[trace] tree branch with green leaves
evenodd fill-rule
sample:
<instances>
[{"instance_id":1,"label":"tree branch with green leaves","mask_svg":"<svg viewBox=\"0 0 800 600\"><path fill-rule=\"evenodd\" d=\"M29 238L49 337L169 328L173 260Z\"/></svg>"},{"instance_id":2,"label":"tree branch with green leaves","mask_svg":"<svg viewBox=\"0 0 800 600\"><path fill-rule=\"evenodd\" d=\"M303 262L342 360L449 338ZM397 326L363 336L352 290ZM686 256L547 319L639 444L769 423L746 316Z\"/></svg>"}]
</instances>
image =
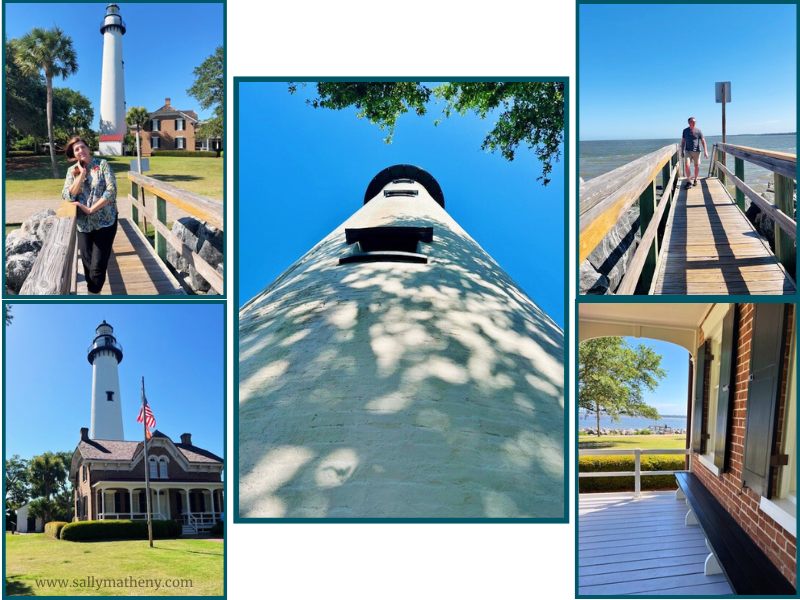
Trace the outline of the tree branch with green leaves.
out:
<instances>
[{"instance_id":1,"label":"tree branch with green leaves","mask_svg":"<svg viewBox=\"0 0 800 600\"><path fill-rule=\"evenodd\" d=\"M410 112L419 116L425 115L432 97L444 101L443 118L448 118L453 114L465 115L470 111L482 119L497 119L482 142L481 149L491 152L499 152L507 161L513 161L521 147L533 151L542 164L542 174L537 179L545 185L549 184L553 163L560 159L564 132L565 98L563 82L449 82L432 88L421 82L316 82L316 97L306 101L311 107L340 110L354 106L357 118L364 118L387 132L386 143L391 143L399 117ZM298 82L288 82L288 89L293 95L298 89Z\"/></svg>"}]
</instances>

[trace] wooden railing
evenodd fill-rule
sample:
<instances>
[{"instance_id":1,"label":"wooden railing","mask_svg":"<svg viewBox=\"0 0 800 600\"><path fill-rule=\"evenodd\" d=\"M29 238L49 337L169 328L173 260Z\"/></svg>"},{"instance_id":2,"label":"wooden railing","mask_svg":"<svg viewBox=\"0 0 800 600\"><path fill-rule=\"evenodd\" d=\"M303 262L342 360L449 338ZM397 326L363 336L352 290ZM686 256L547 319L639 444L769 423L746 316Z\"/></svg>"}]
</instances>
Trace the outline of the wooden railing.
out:
<instances>
[{"instance_id":1,"label":"wooden railing","mask_svg":"<svg viewBox=\"0 0 800 600\"><path fill-rule=\"evenodd\" d=\"M46 238L29 274L20 291L20 295L67 295L76 293L77 278L76 207L68 202L62 202L57 212L55 221Z\"/></svg>"},{"instance_id":2,"label":"wooden railing","mask_svg":"<svg viewBox=\"0 0 800 600\"><path fill-rule=\"evenodd\" d=\"M167 262L167 243L171 245L210 285L218 294L224 294L223 277L199 255L188 247L167 228L167 202L221 230L224 228L222 203L129 170L128 178L131 182L131 193L128 197L131 203L132 220L138 225L140 211L143 219L142 228L146 232L148 218L155 229L155 251L162 261ZM153 193L154 201L147 205L145 192Z\"/></svg>"},{"instance_id":3,"label":"wooden railing","mask_svg":"<svg viewBox=\"0 0 800 600\"><path fill-rule=\"evenodd\" d=\"M637 449L587 449L579 450L579 456L618 456L623 455L625 456L634 455L634 471L630 472L579 472L579 478L598 477L609 477L634 476L634 495L638 498L641 494L641 476L668 475L683 472L690 472L686 470L641 471L641 455L689 455L690 449Z\"/></svg>"},{"instance_id":4,"label":"wooden railing","mask_svg":"<svg viewBox=\"0 0 800 600\"><path fill-rule=\"evenodd\" d=\"M796 222L792 216L794 211L793 197L794 186L797 176L796 155L717 142L715 159L712 165L712 174L718 174L723 184L726 176L736 188L735 202L743 212L745 195L759 208L775 221L775 256L793 277L796 272ZM744 161L760 166L774 174L775 205L770 203L744 182ZM734 173L725 166L724 155L731 155L735 158Z\"/></svg>"},{"instance_id":5,"label":"wooden railing","mask_svg":"<svg viewBox=\"0 0 800 600\"><path fill-rule=\"evenodd\" d=\"M580 202L579 215L580 225L579 256L582 263L638 199L639 200L641 241L616 294L648 293L656 272L659 252L658 234L662 220L672 202L679 173L678 144L671 144L605 174L590 180L581 185L579 194ZM662 198L656 205L656 180L660 173L662 180Z\"/></svg>"}]
</instances>

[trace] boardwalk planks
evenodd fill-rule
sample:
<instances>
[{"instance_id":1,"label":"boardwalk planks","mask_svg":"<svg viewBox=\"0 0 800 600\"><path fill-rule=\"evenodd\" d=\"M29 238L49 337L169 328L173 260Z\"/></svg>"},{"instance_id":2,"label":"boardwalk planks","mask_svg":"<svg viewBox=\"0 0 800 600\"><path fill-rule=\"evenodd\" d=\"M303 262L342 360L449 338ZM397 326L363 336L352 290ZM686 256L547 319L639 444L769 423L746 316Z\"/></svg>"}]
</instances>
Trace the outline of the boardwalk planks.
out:
<instances>
[{"instance_id":1,"label":"boardwalk planks","mask_svg":"<svg viewBox=\"0 0 800 600\"><path fill-rule=\"evenodd\" d=\"M730 198L717 178L700 178L696 187L685 189L682 184L664 236L660 268L652 292L657 294L795 294L795 284L744 215Z\"/></svg>"}]
</instances>

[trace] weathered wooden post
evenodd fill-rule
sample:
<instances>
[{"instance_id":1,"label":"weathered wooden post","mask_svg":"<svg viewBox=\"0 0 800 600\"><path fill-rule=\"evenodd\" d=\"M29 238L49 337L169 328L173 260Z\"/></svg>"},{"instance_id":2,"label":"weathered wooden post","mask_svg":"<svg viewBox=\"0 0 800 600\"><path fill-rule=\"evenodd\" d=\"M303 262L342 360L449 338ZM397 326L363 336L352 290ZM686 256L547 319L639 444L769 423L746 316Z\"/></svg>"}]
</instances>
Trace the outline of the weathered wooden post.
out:
<instances>
[{"instance_id":1,"label":"weathered wooden post","mask_svg":"<svg viewBox=\"0 0 800 600\"><path fill-rule=\"evenodd\" d=\"M20 291L20 295L69 295L75 286L76 255L76 207L68 202L62 202L57 212L55 222L49 232L35 261L33 266Z\"/></svg>"},{"instance_id":2,"label":"weathered wooden post","mask_svg":"<svg viewBox=\"0 0 800 600\"><path fill-rule=\"evenodd\" d=\"M131 218L133 222L136 226L139 226L139 218L138 209L136 205L132 203L131 206ZM131 194L135 199L139 200L139 187L137 183L131 180Z\"/></svg>"},{"instance_id":3,"label":"weathered wooden post","mask_svg":"<svg viewBox=\"0 0 800 600\"><path fill-rule=\"evenodd\" d=\"M717 153L717 161L723 165L725 165L725 152L718 148ZM726 183L724 172L718 169L718 177L723 186L727 184Z\"/></svg>"},{"instance_id":4,"label":"weathered wooden post","mask_svg":"<svg viewBox=\"0 0 800 600\"><path fill-rule=\"evenodd\" d=\"M778 259L792 277L796 279L796 250L794 240L782 230L776 220L775 227L775 251ZM774 177L775 199L775 204L778 209L790 217L794 216L794 210L793 195L794 189L793 180L788 177L775 173Z\"/></svg>"},{"instance_id":5,"label":"weathered wooden post","mask_svg":"<svg viewBox=\"0 0 800 600\"><path fill-rule=\"evenodd\" d=\"M656 183L654 178L644 190L639 198L640 216L640 224L639 229L643 234L647 229L655 213L656 205ZM648 294L655 272L658 253L658 241L657 236L650 247L636 291L637 294Z\"/></svg>"},{"instance_id":6,"label":"weathered wooden post","mask_svg":"<svg viewBox=\"0 0 800 600\"><path fill-rule=\"evenodd\" d=\"M744 182L744 159L735 156L735 174L737 178ZM744 199L744 192L737 187L736 186L735 193L735 197L736 203L743 212L745 210Z\"/></svg>"}]
</instances>

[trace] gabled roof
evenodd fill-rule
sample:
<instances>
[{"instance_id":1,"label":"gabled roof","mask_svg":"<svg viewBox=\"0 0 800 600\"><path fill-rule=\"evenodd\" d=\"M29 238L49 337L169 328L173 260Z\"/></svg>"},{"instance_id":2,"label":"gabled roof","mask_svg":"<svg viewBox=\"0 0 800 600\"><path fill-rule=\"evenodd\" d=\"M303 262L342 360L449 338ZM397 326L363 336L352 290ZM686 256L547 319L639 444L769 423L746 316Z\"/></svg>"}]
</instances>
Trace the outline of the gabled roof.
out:
<instances>
[{"instance_id":1,"label":"gabled roof","mask_svg":"<svg viewBox=\"0 0 800 600\"><path fill-rule=\"evenodd\" d=\"M169 104L166 104L154 112L150 113L150 118L157 118L172 115L179 115L196 123L198 122L198 116L196 112L192 110L180 110L175 108Z\"/></svg>"},{"instance_id":2,"label":"gabled roof","mask_svg":"<svg viewBox=\"0 0 800 600\"><path fill-rule=\"evenodd\" d=\"M78 453L85 460L116 461L132 462L144 451L143 442L108 440L90 440L80 440L73 456L72 466L70 475L72 476L77 466ZM152 434L153 439L164 439L170 445L174 446L183 456L190 463L222 464L224 462L222 458L204 449L191 445L180 443L176 444L168 436L155 429Z\"/></svg>"},{"instance_id":3,"label":"gabled roof","mask_svg":"<svg viewBox=\"0 0 800 600\"><path fill-rule=\"evenodd\" d=\"M100 136L99 140L100 142L111 141L123 141L124 137L123 133L118 135L104 135Z\"/></svg>"}]
</instances>

